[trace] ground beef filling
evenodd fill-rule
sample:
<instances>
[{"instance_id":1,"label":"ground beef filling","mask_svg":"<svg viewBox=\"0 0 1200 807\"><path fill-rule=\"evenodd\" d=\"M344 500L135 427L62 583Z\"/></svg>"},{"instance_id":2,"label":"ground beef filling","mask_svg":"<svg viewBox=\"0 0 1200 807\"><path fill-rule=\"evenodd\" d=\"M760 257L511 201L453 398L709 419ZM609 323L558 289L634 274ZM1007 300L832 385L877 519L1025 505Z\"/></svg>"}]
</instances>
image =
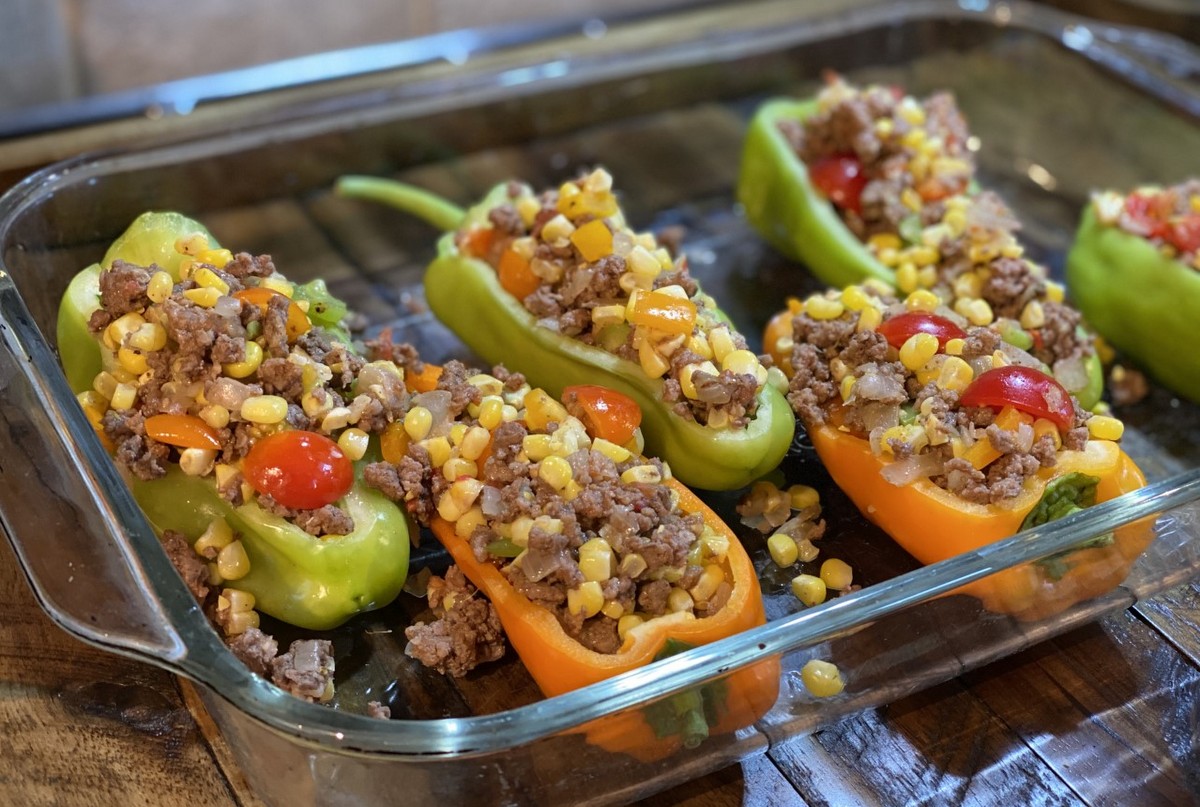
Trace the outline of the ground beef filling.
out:
<instances>
[{"instance_id":1,"label":"ground beef filling","mask_svg":"<svg viewBox=\"0 0 1200 807\"><path fill-rule=\"evenodd\" d=\"M404 631L409 643L406 652L426 666L454 677L461 677L480 664L500 659L505 651L504 633L498 616L492 604L480 595L456 566L451 566L444 577L433 576L428 583L427 600L435 618L432 622L418 621Z\"/></svg>"},{"instance_id":2,"label":"ground beef filling","mask_svg":"<svg viewBox=\"0 0 1200 807\"><path fill-rule=\"evenodd\" d=\"M989 505L1021 494L1024 481L1043 468L1055 465L1057 450L1053 437L1046 433L1034 439L1032 429L1026 425L1013 432L995 425L996 412L988 407L961 407L958 392L920 381L897 357L897 352L877 330L858 331L859 312L848 312L833 320L817 320L803 312L793 319L794 341L791 363L794 369L787 398L805 426L811 429L825 424L836 410L837 422L861 439L882 441L894 459L904 460L919 454L930 457L935 472L925 474L933 483L973 503ZM967 362L987 367L994 352L1003 346L999 335L991 329L967 326L958 357ZM1002 456L978 470L969 461L954 457L951 437L970 443L985 439ZM881 437L906 414L922 423L929 442L916 446L905 440ZM1076 405L1073 426L1060 436L1065 449L1080 450L1087 443L1087 413ZM843 401L842 384L846 375L853 377L852 395ZM884 318L905 309L893 304ZM1036 359L1024 353L1027 363L1037 364ZM1022 355L1009 346L1012 356Z\"/></svg>"}]
</instances>

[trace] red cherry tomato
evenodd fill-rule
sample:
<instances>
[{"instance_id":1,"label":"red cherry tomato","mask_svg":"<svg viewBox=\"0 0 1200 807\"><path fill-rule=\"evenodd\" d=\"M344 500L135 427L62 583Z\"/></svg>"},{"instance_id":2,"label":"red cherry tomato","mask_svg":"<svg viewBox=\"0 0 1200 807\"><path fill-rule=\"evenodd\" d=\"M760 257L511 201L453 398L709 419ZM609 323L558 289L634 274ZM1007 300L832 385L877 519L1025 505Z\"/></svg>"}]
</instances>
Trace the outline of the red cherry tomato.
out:
<instances>
[{"instance_id":1,"label":"red cherry tomato","mask_svg":"<svg viewBox=\"0 0 1200 807\"><path fill-rule=\"evenodd\" d=\"M1010 365L991 369L976 377L960 396L960 405L975 407L986 406L998 409L1008 405L1034 416L1048 419L1056 424L1062 432L1069 430L1074 422L1074 404L1068 392L1053 378L1034 368L1016 365Z\"/></svg>"},{"instance_id":2,"label":"red cherry tomato","mask_svg":"<svg viewBox=\"0 0 1200 807\"><path fill-rule=\"evenodd\" d=\"M1131 220L1147 232L1148 237L1164 238L1167 234L1168 228L1163 220L1164 212L1161 203L1157 196L1134 193L1126 197L1125 206L1125 211Z\"/></svg>"},{"instance_id":3,"label":"red cherry tomato","mask_svg":"<svg viewBox=\"0 0 1200 807\"><path fill-rule=\"evenodd\" d=\"M1168 223L1164 239L1182 253L1194 252L1200 250L1200 214L1191 213Z\"/></svg>"},{"instance_id":4,"label":"red cherry tomato","mask_svg":"<svg viewBox=\"0 0 1200 807\"><path fill-rule=\"evenodd\" d=\"M254 443L244 460L243 471L247 480L258 493L267 494L283 506L299 510L314 510L333 503L346 494L353 482L353 464L334 441L320 434L298 430L287 430L272 434Z\"/></svg>"},{"instance_id":5,"label":"red cherry tomato","mask_svg":"<svg viewBox=\"0 0 1200 807\"><path fill-rule=\"evenodd\" d=\"M965 331L955 323L947 318L926 312L916 311L909 311L894 316L882 322L877 330L886 338L890 345L898 349L912 336L918 333L928 333L938 338L939 348L944 348L947 340L966 337Z\"/></svg>"},{"instance_id":6,"label":"red cherry tomato","mask_svg":"<svg viewBox=\"0 0 1200 807\"><path fill-rule=\"evenodd\" d=\"M836 155L817 159L807 167L814 186L836 206L857 213L861 212L861 195L867 181L861 162L854 155Z\"/></svg>"},{"instance_id":7,"label":"red cherry tomato","mask_svg":"<svg viewBox=\"0 0 1200 807\"><path fill-rule=\"evenodd\" d=\"M563 398L572 414L577 408L582 410L582 420L593 438L601 438L620 445L627 443L641 423L642 414L636 402L622 393L596 385L578 385L567 387L564 391Z\"/></svg>"}]
</instances>

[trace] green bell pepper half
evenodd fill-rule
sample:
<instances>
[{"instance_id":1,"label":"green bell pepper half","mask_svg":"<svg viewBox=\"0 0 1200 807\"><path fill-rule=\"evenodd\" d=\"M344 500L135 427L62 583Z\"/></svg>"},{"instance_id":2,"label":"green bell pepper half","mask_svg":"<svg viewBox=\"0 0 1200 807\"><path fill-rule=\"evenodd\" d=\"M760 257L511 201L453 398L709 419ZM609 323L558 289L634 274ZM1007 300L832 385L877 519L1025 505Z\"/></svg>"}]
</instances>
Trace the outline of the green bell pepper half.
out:
<instances>
[{"instance_id":1,"label":"green bell pepper half","mask_svg":"<svg viewBox=\"0 0 1200 807\"><path fill-rule=\"evenodd\" d=\"M251 563L250 573L230 585L254 595L255 609L303 629L324 630L336 627L355 614L387 605L399 594L408 573L410 521L401 508L357 478L352 488L338 503L353 519L356 528L346 536L315 537L251 502L235 507L220 497L212 477L190 477L173 465L164 478L148 481L129 478L130 490L157 531L172 529L195 541L215 517L224 518L240 536ZM207 231L197 223L176 213L147 213L138 218L107 252L101 264L92 264L74 277L60 303L57 324L58 348L69 384L77 393L89 390L103 366L103 344L87 330L90 316L99 306L99 275L115 258L142 265L153 263L177 276L181 258L172 248L178 236Z\"/></svg>"},{"instance_id":2,"label":"green bell pepper half","mask_svg":"<svg viewBox=\"0 0 1200 807\"><path fill-rule=\"evenodd\" d=\"M1091 327L1170 390L1193 401L1200 402L1200 356L1195 349L1197 323L1200 319L1200 273L1176 259L1164 256L1152 243L1137 235L1100 222L1090 201L1082 214L1076 238L1067 258L1066 277L1071 296Z\"/></svg>"},{"instance_id":3,"label":"green bell pepper half","mask_svg":"<svg viewBox=\"0 0 1200 807\"><path fill-rule=\"evenodd\" d=\"M774 99L761 105L750 123L745 137L736 198L743 205L747 221L772 246L787 257L804 263L817 278L830 285L840 288L874 278L894 286L895 274L872 254L868 248L844 223L835 206L812 185L807 167L778 128L783 120L804 120L817 112L817 99ZM1085 360L1087 383L1082 389L1068 389L1086 410L1098 404L1103 391L1103 370L1099 357L1094 354Z\"/></svg>"},{"instance_id":4,"label":"green bell pepper half","mask_svg":"<svg viewBox=\"0 0 1200 807\"><path fill-rule=\"evenodd\" d=\"M643 414L642 426L647 452L668 462L674 475L687 486L711 490L730 490L743 487L776 467L790 446L794 432L794 417L782 393L767 383L758 393L756 415L744 430L714 430L674 414L662 399L662 379L648 379L638 364L540 326L519 300L501 288L496 270L484 261L461 254L455 242L454 230L486 222L489 210L507 200L507 184L498 185L478 204L467 211L422 190L381 178L349 176L340 179L336 188L341 195L381 202L418 216L444 231L436 256L424 276L425 293L431 309L480 357L491 364L502 364L524 373L531 383L559 396L568 385L595 384L618 390L636 400Z\"/></svg>"}]
</instances>

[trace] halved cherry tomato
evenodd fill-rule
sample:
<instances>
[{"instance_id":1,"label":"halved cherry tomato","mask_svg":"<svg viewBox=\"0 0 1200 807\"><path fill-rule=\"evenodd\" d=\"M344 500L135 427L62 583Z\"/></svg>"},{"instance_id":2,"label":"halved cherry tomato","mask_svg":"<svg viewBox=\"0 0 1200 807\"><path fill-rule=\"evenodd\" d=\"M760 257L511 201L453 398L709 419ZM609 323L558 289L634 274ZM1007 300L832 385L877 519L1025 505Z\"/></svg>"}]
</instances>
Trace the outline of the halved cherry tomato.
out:
<instances>
[{"instance_id":1,"label":"halved cherry tomato","mask_svg":"<svg viewBox=\"0 0 1200 807\"><path fill-rule=\"evenodd\" d=\"M857 213L861 212L861 194L868 181L859 158L852 155L835 155L816 159L808 168L813 185L836 206Z\"/></svg>"},{"instance_id":2,"label":"halved cherry tomato","mask_svg":"<svg viewBox=\"0 0 1200 807\"><path fill-rule=\"evenodd\" d=\"M1189 214L1170 222L1163 238L1180 252L1186 253L1193 252L1200 250L1200 214Z\"/></svg>"},{"instance_id":3,"label":"halved cherry tomato","mask_svg":"<svg viewBox=\"0 0 1200 807\"><path fill-rule=\"evenodd\" d=\"M1074 421L1074 404L1068 392L1053 378L1033 368L1019 365L1010 365L991 369L976 377L960 396L960 405L973 407L986 406L998 409L1009 406L1037 417L1043 417L1056 424L1061 431L1069 431Z\"/></svg>"},{"instance_id":4,"label":"halved cherry tomato","mask_svg":"<svg viewBox=\"0 0 1200 807\"><path fill-rule=\"evenodd\" d=\"M258 440L244 458L243 471L247 480L258 493L270 495L275 501L286 507L299 510L314 510L333 503L346 494L353 482L353 464L337 444L329 438L317 433L298 430L284 430Z\"/></svg>"},{"instance_id":5,"label":"halved cherry tomato","mask_svg":"<svg viewBox=\"0 0 1200 807\"><path fill-rule=\"evenodd\" d=\"M938 338L939 348L944 348L947 340L966 337L965 331L955 323L947 318L926 312L918 311L909 311L894 316L881 323L877 329L887 340L889 344L898 349L912 336L918 333L928 333Z\"/></svg>"},{"instance_id":6,"label":"halved cherry tomato","mask_svg":"<svg viewBox=\"0 0 1200 807\"><path fill-rule=\"evenodd\" d=\"M192 415L166 414L156 414L145 419L145 428L147 436L158 442L182 448L213 449L221 449L220 439L216 431L200 418Z\"/></svg>"},{"instance_id":7,"label":"halved cherry tomato","mask_svg":"<svg viewBox=\"0 0 1200 807\"><path fill-rule=\"evenodd\" d=\"M563 399L570 411L575 412L571 400L583 411L582 421L593 438L601 438L622 446L632 438L642 419L642 414L636 402L622 393L596 385L577 385L564 388Z\"/></svg>"},{"instance_id":8,"label":"halved cherry tomato","mask_svg":"<svg viewBox=\"0 0 1200 807\"><path fill-rule=\"evenodd\" d=\"M311 322L305 313L295 301L291 301L288 307L286 326L286 331L289 342L293 341L311 329ZM233 296L245 302L256 306L263 311L267 311L268 301L274 296L287 297L280 292L264 287L249 287L234 292Z\"/></svg>"}]
</instances>

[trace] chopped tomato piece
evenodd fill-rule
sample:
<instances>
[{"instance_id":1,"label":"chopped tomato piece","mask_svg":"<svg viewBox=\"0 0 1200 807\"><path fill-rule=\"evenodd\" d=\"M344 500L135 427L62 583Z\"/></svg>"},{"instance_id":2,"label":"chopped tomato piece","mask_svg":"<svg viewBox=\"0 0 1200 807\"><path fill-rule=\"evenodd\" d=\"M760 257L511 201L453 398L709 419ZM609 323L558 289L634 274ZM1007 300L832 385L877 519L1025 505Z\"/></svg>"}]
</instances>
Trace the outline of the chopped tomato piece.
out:
<instances>
[{"instance_id":1,"label":"chopped tomato piece","mask_svg":"<svg viewBox=\"0 0 1200 807\"><path fill-rule=\"evenodd\" d=\"M836 206L857 213L861 213L861 194L868 180L858 158L852 155L835 155L815 160L808 168L814 186Z\"/></svg>"},{"instance_id":2,"label":"chopped tomato piece","mask_svg":"<svg viewBox=\"0 0 1200 807\"><path fill-rule=\"evenodd\" d=\"M1200 251L1200 214L1193 213L1186 215L1171 222L1167 227L1164 239L1179 251L1185 253Z\"/></svg>"},{"instance_id":3,"label":"chopped tomato piece","mask_svg":"<svg viewBox=\"0 0 1200 807\"><path fill-rule=\"evenodd\" d=\"M353 464L337 444L329 438L313 432L289 429L269 435L254 443L244 460L243 471L247 480L258 493L270 495L279 505L298 510L314 510L333 503L346 494L353 482Z\"/></svg>"},{"instance_id":4,"label":"chopped tomato piece","mask_svg":"<svg viewBox=\"0 0 1200 807\"><path fill-rule=\"evenodd\" d=\"M166 414L156 414L146 419L145 428L147 436L158 442L182 448L213 449L220 449L221 445L217 431L200 418L192 415Z\"/></svg>"},{"instance_id":5,"label":"chopped tomato piece","mask_svg":"<svg viewBox=\"0 0 1200 807\"><path fill-rule=\"evenodd\" d=\"M1054 378L1033 368L1019 365L1010 365L991 369L977 376L960 396L960 403L964 406L986 406L998 409L1009 406L1037 417L1042 417L1054 423L1062 431L1070 430L1074 421L1074 404L1068 392Z\"/></svg>"},{"instance_id":6,"label":"chopped tomato piece","mask_svg":"<svg viewBox=\"0 0 1200 807\"><path fill-rule=\"evenodd\" d=\"M946 342L956 338L965 338L966 332L950 319L927 312L917 311L909 311L894 316L881 323L877 330L886 338L889 344L898 349L912 336L918 333L927 333L937 337L940 349L944 349Z\"/></svg>"},{"instance_id":7,"label":"chopped tomato piece","mask_svg":"<svg viewBox=\"0 0 1200 807\"><path fill-rule=\"evenodd\" d=\"M565 388L563 398L569 411L582 410L584 424L593 438L601 438L620 445L627 443L641 424L642 414L638 405L632 398L614 390L596 385L576 385Z\"/></svg>"}]
</instances>

